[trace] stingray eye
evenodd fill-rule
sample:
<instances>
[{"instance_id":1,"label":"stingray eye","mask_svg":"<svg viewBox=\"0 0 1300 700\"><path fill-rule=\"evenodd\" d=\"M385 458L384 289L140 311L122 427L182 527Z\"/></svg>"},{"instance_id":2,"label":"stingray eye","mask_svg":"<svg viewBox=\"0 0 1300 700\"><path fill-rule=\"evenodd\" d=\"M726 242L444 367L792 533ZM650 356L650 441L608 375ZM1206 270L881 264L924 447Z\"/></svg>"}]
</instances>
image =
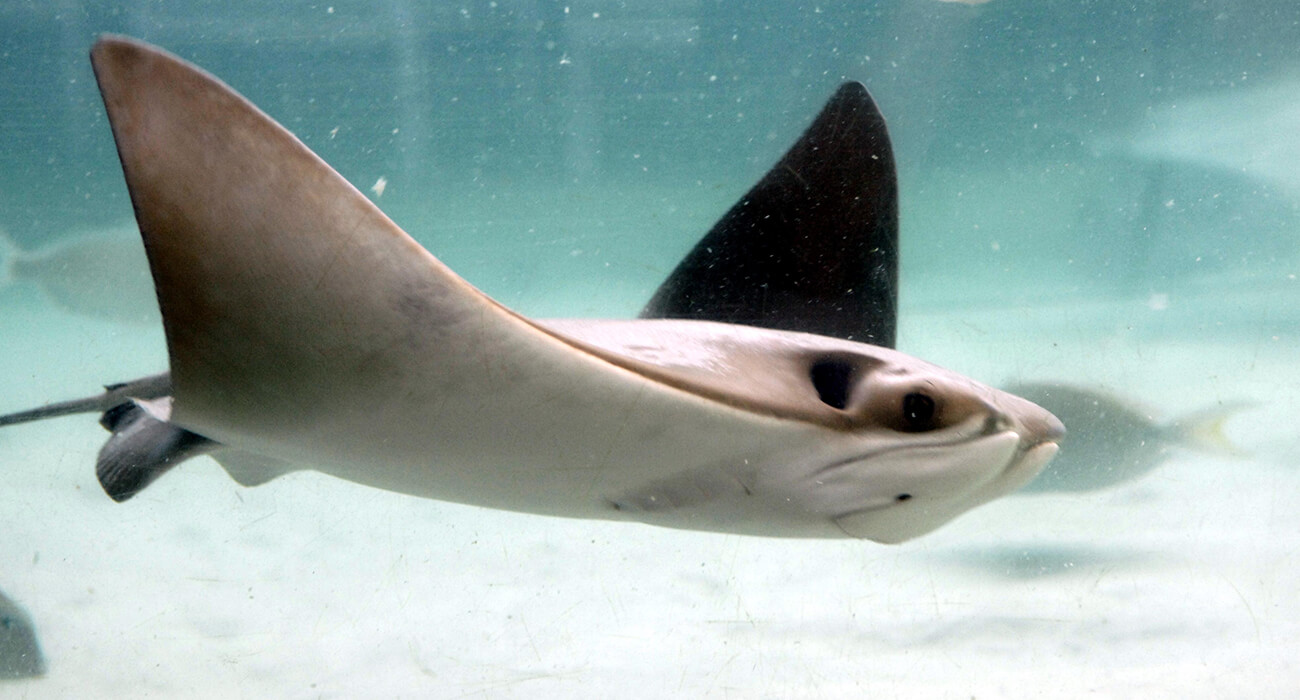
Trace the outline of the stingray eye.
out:
<instances>
[{"instance_id":1,"label":"stingray eye","mask_svg":"<svg viewBox=\"0 0 1300 700\"><path fill-rule=\"evenodd\" d=\"M933 398L923 393L913 392L905 395L902 400L902 408L903 428L904 432L926 432L937 427L935 423L936 404Z\"/></svg>"}]
</instances>

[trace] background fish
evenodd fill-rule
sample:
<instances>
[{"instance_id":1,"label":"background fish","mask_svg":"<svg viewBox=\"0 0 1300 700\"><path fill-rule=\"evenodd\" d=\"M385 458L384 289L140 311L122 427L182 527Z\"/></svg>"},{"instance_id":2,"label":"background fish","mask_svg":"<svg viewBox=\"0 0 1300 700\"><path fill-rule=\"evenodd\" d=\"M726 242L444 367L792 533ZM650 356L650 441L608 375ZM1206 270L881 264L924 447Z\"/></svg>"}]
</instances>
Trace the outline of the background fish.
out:
<instances>
[{"instance_id":1,"label":"background fish","mask_svg":"<svg viewBox=\"0 0 1300 700\"><path fill-rule=\"evenodd\" d=\"M1004 388L1047 409L1068 425L1069 432L1062 442L1059 454L1037 477L1023 488L1020 492L1078 492L1099 490L1139 478L1158 468L1176 448L1188 448L1239 456L1243 453L1228 441L1222 431L1223 422L1248 404L1226 403L1190 413L1167 423L1157 422L1149 411L1104 390L1060 383L1038 382L1013 384Z\"/></svg>"},{"instance_id":2,"label":"background fish","mask_svg":"<svg viewBox=\"0 0 1300 700\"><path fill-rule=\"evenodd\" d=\"M58 305L74 313L132 324L155 324L160 322L152 281L140 235L134 225L126 224L67 237L63 240L35 250L24 250L4 231L0 229L0 284L34 284Z\"/></svg>"}]
</instances>

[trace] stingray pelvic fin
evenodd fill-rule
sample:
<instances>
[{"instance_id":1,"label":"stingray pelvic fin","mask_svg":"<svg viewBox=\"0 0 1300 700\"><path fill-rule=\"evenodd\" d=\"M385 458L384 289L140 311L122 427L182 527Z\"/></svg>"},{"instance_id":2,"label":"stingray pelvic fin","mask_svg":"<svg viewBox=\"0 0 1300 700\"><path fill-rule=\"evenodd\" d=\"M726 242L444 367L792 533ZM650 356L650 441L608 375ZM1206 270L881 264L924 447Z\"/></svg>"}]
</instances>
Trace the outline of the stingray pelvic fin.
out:
<instances>
[{"instance_id":1,"label":"stingray pelvic fin","mask_svg":"<svg viewBox=\"0 0 1300 700\"><path fill-rule=\"evenodd\" d=\"M152 401L130 401L111 408L103 414L99 423L113 434L100 450L96 466L96 474L103 489L114 501L121 502L129 499L176 465L192 457L207 453L221 446L217 443L167 422L171 400L165 397Z\"/></svg>"}]
</instances>

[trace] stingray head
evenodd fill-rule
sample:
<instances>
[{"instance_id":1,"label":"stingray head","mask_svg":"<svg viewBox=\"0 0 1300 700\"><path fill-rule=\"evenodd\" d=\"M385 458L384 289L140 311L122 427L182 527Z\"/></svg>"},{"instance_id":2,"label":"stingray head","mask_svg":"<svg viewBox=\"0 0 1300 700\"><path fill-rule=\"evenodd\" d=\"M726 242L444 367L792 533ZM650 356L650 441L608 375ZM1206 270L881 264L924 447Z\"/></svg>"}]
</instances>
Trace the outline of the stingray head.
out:
<instances>
[{"instance_id":1,"label":"stingray head","mask_svg":"<svg viewBox=\"0 0 1300 700\"><path fill-rule=\"evenodd\" d=\"M893 349L815 335L705 323L671 321L630 323L588 321L552 324L552 329L588 343L664 384L686 389L698 396L751 416L753 430L715 437L724 459L689 468L610 498L626 514L667 525L710 523L710 529L758 534L826 536L838 534L893 543L916 537L983 503L1013 491L1032 479L1054 455L1065 428L1051 413L1033 403Z\"/></svg>"},{"instance_id":2,"label":"stingray head","mask_svg":"<svg viewBox=\"0 0 1300 700\"><path fill-rule=\"evenodd\" d=\"M808 372L810 384L822 402L842 415L853 438L840 443L801 477L798 488L808 507L830 517L848 535L884 542L898 542L929 532L965 511L1024 486L1056 453L1065 428L1051 413L1033 403L907 356L883 351L879 357L831 356L812 360Z\"/></svg>"}]
</instances>

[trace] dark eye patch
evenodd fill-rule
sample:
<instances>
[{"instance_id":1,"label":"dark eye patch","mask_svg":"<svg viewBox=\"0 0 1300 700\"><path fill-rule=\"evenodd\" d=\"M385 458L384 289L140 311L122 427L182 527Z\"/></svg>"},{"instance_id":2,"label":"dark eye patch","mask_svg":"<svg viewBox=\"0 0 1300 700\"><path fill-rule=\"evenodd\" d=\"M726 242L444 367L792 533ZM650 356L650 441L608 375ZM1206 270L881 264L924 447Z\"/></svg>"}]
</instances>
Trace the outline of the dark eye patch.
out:
<instances>
[{"instance_id":1,"label":"dark eye patch","mask_svg":"<svg viewBox=\"0 0 1300 700\"><path fill-rule=\"evenodd\" d=\"M933 398L923 393L914 392L905 395L902 400L902 424L904 432L926 432L935 428L936 405Z\"/></svg>"}]
</instances>

